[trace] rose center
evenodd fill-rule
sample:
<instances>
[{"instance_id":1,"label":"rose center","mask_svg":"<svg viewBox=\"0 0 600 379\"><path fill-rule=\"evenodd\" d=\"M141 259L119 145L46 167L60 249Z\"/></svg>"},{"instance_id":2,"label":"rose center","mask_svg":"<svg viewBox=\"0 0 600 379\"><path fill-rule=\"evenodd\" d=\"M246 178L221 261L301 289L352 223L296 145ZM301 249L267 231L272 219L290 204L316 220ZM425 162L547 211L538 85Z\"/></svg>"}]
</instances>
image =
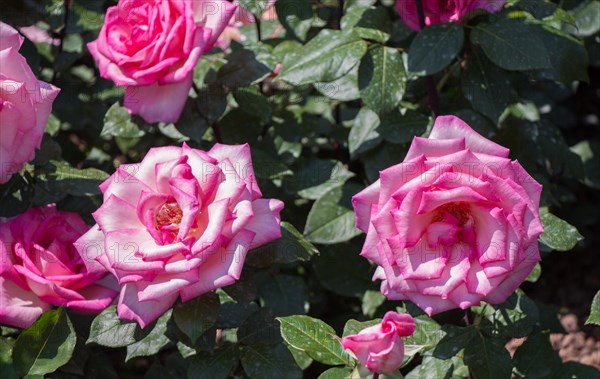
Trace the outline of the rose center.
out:
<instances>
[{"instance_id":1,"label":"rose center","mask_svg":"<svg viewBox=\"0 0 600 379\"><path fill-rule=\"evenodd\" d=\"M163 204L156 213L154 223L157 230L161 230L161 227L173 225L178 226L182 219L183 215L182 211L177 202L168 202Z\"/></svg>"},{"instance_id":2,"label":"rose center","mask_svg":"<svg viewBox=\"0 0 600 379\"><path fill-rule=\"evenodd\" d=\"M463 202L453 202L441 206L437 208L434 212L435 212L433 222L447 222L452 223L458 226L462 226L468 223L471 219L470 213L470 209L469 205Z\"/></svg>"}]
</instances>

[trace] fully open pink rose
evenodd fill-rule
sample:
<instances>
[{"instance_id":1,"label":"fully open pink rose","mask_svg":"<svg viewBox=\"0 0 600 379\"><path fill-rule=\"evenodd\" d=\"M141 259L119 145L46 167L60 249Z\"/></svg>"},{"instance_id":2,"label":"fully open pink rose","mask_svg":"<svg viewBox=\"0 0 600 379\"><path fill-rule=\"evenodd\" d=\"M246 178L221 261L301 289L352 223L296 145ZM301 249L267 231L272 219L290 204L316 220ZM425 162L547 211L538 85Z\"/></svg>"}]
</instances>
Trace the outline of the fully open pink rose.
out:
<instances>
[{"instance_id":1,"label":"fully open pink rose","mask_svg":"<svg viewBox=\"0 0 600 379\"><path fill-rule=\"evenodd\" d=\"M386 313L381 323L364 329L355 335L350 335L342 338L342 345L347 349L353 352L361 364L374 373L383 374L392 372L398 369L402 364L404 357L404 344L401 337L411 336L414 333L416 326L414 319L408 314L400 314L391 311Z\"/></svg>"},{"instance_id":2,"label":"fully open pink rose","mask_svg":"<svg viewBox=\"0 0 600 379\"><path fill-rule=\"evenodd\" d=\"M19 51L24 39L14 28L0 22L0 184L8 181L12 174L20 170L24 163L34 158L36 148L39 148L47 121L51 112L52 104L60 90L52 85L38 80Z\"/></svg>"},{"instance_id":3,"label":"fully open pink rose","mask_svg":"<svg viewBox=\"0 0 600 379\"><path fill-rule=\"evenodd\" d=\"M452 116L437 117L429 138L415 137L404 161L381 172L380 179L353 198L358 228L368 233L361 255L379 265L373 278L382 280L381 292L391 299L412 301L430 315L453 308L467 308L483 300L493 304L501 303L521 284L539 260L538 237L543 231L538 212L541 187L523 168L518 162L508 159L509 150L479 135L460 119Z\"/></svg>"},{"instance_id":4,"label":"fully open pink rose","mask_svg":"<svg viewBox=\"0 0 600 379\"><path fill-rule=\"evenodd\" d=\"M496 12L505 4L506 0L422 0L425 19L425 25L450 22L455 22L459 20L468 13L477 9L484 10L491 13ZM396 7L400 15L403 22L410 28L417 31L421 30L416 4L416 0L396 0Z\"/></svg>"},{"instance_id":5,"label":"fully open pink rose","mask_svg":"<svg viewBox=\"0 0 600 379\"><path fill-rule=\"evenodd\" d=\"M82 312L93 312L102 310L112 302L118 292L110 287L116 285L115 280L103 273L89 273L73 244L89 228L76 213L58 211L53 204L43 207L30 209L22 215L0 224L0 322L23 328L30 326L42 312L54 306L65 306Z\"/></svg>"},{"instance_id":6,"label":"fully open pink rose","mask_svg":"<svg viewBox=\"0 0 600 379\"><path fill-rule=\"evenodd\" d=\"M184 144L182 148L176 147L152 148L140 164L122 166L100 186L104 194L104 203L93 215L98 224L77 242L77 247L92 271L109 271L117 277L122 287L117 310L120 318L134 320L144 326L156 319L172 306L179 296L186 301L217 288L227 286L239 279L247 251L280 237L279 214L284 205L280 200L263 198L255 180L249 145L232 146L217 144L208 152L193 149Z\"/></svg>"},{"instance_id":7,"label":"fully open pink rose","mask_svg":"<svg viewBox=\"0 0 600 379\"><path fill-rule=\"evenodd\" d=\"M120 0L117 6L110 7L107 11L105 21L97 40L87 44L98 65L100 72L103 77L114 81L117 85L126 87L124 105L131 113L138 114L148 122L176 122L182 111L192 85L194 67L202 54L210 50L215 44L220 34L227 25L236 9L235 5L224 0Z\"/></svg>"}]
</instances>

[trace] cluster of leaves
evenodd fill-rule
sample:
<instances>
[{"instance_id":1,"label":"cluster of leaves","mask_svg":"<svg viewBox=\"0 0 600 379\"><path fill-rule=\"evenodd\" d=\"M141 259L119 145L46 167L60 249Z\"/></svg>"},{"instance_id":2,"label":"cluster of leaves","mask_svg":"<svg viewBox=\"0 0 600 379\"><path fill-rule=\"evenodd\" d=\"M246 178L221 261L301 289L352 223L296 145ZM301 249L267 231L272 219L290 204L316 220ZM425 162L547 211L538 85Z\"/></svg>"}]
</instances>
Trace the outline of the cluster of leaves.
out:
<instances>
[{"instance_id":1,"label":"cluster of leaves","mask_svg":"<svg viewBox=\"0 0 600 379\"><path fill-rule=\"evenodd\" d=\"M36 158L0 189L0 217L12 217L32 207L55 202L61 209L80 213L87 221L102 201L98 185L121 163L139 162L149 147L185 143L206 150L218 139L229 144L250 143L258 181L265 196L284 200L282 238L249 254L241 282L175 307L146 329L117 319L114 305L95 317L76 315L61 309L45 313L33 326L23 332L3 327L0 342L0 377L47 376L56 378L99 377L225 378L229 376L257 378L358 378L368 375L341 347L338 336L351 334L373 323L387 311L401 308L417 318L417 333L407 340L406 360L401 371L408 378L467 378L469 366L473 378L592 378L595 369L576 363L562 363L548 341L548 333L562 331L554 308L536 302L517 291L505 304L476 307L466 326L459 311L429 318L410 303L387 302L371 279L374 268L358 255L364 238L355 227L350 197L378 178L378 171L402 160L413 137L427 134L432 122L429 104L435 96L426 83L433 83L439 98L439 114L457 114L482 134L510 148L512 154L544 187L541 216L546 231L539 240L545 259L575 247L584 235L590 235L600 216L597 203L600 186L600 135L597 122L580 115L573 98L588 79L589 67L600 68L600 3L596 0L551 2L538 0L513 0L497 15L474 12L459 23L433 25L414 33L399 20L392 1L277 0L277 20L263 21L258 25L243 25L244 42L233 43L228 53L217 49L201 58L195 70L194 82L199 91L191 94L181 119L173 124L148 124L119 106L123 91L100 77L85 44L95 39L110 1L84 0L35 0L2 4L2 20L13 25L28 25L34 22L62 41L61 46L26 41L22 51L39 77L62 88ZM240 0L241 5L259 15L268 1ZM504 347L509 338L527 337L512 357ZM600 324L600 295L596 296L589 322ZM527 280L535 282L542 272L538 265ZM276 76L271 74L279 63L283 70Z\"/></svg>"}]
</instances>

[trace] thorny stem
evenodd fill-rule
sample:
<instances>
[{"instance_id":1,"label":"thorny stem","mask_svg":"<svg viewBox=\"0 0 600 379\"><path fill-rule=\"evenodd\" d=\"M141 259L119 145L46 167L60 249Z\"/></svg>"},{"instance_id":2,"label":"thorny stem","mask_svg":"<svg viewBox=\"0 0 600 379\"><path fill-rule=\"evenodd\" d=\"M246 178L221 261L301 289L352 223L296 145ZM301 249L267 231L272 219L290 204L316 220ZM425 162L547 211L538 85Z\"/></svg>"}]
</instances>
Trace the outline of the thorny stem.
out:
<instances>
[{"instance_id":1,"label":"thorny stem","mask_svg":"<svg viewBox=\"0 0 600 379\"><path fill-rule=\"evenodd\" d=\"M434 80L432 76L428 75L425 79L429 95L429 106L431 111L434 118L439 114L439 99L438 94ZM425 26L425 18L422 0L415 0L420 27L422 30Z\"/></svg>"},{"instance_id":2,"label":"thorny stem","mask_svg":"<svg viewBox=\"0 0 600 379\"><path fill-rule=\"evenodd\" d=\"M218 143L223 143L222 136L217 122L216 121L211 124L211 128L213 129L214 136ZM201 91L198 87L195 82L192 82L192 87L197 96L196 102L197 108L200 113L200 108L198 103Z\"/></svg>"}]
</instances>

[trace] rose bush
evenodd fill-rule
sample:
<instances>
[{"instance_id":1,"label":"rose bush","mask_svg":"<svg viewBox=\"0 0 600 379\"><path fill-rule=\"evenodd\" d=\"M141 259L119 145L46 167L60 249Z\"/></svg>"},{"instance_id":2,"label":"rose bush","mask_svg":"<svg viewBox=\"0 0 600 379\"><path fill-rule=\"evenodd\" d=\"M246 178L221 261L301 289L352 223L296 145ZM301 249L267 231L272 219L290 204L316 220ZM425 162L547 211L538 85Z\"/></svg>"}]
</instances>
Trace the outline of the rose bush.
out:
<instances>
[{"instance_id":1,"label":"rose bush","mask_svg":"<svg viewBox=\"0 0 600 379\"><path fill-rule=\"evenodd\" d=\"M183 147L164 147L151 149L139 165L123 165L101 185L105 202L93 215L98 224L76 242L76 246L84 258L90 272L111 272L122 285L117 309L120 318L136 321L143 327L162 315L180 296L184 302L212 290L230 285L239 279L248 251L280 237L279 215L284 203L274 199L263 199L255 179L249 145L232 146L217 144L207 152L191 148L184 143Z\"/></svg>"},{"instance_id":2,"label":"rose bush","mask_svg":"<svg viewBox=\"0 0 600 379\"><path fill-rule=\"evenodd\" d=\"M592 257L600 242L600 122L598 89L600 32L598 0L558 1L457 1L135 0L53 1L4 1L0 7L0 19L22 34L2 27L2 57L18 55L20 60L1 60L0 81L10 83L9 73L27 71L32 83L45 82L61 90L51 107L37 104L35 88L1 95L0 161L16 162L0 184L0 221L5 254L0 279L0 377L97 378L352 378L376 376L369 369L391 378L451 377L457 379L596 378L600 360L591 343L600 320L600 294L596 296L600 261ZM581 332L568 337L558 321L572 320L577 315ZM33 210L55 209L50 221L30 221ZM107 296L87 297L104 286ZM415 16L418 3L424 4L425 15Z\"/></svg>"},{"instance_id":3,"label":"rose bush","mask_svg":"<svg viewBox=\"0 0 600 379\"><path fill-rule=\"evenodd\" d=\"M0 223L0 298L2 306L0 308L0 322L23 328L30 326L43 312L55 306L62 306L86 313L99 312L110 304L118 293L115 281L105 277L106 273L87 271L85 264L72 244L89 229L78 214L58 211L53 204L39 208L33 208L15 218Z\"/></svg>"},{"instance_id":4,"label":"rose bush","mask_svg":"<svg viewBox=\"0 0 600 379\"><path fill-rule=\"evenodd\" d=\"M177 122L192 86L194 67L202 54L207 52L214 46L236 9L234 4L221 0L148 1L144 0L120 0L117 6L110 7L107 11L106 19L99 34L98 39L88 44L89 51L95 58L102 76L113 81L119 86L126 86L124 104L131 113L138 114L148 122Z\"/></svg>"},{"instance_id":5,"label":"rose bush","mask_svg":"<svg viewBox=\"0 0 600 379\"><path fill-rule=\"evenodd\" d=\"M479 9L492 13L496 12L502 8L506 1L504 0L453 0L449 1L445 0L422 0L423 7L423 11L425 18L425 25L429 25L450 22L457 22L468 13ZM416 3L414 0L396 0L396 8L399 13L402 20L408 27L416 31L421 29Z\"/></svg>"},{"instance_id":6,"label":"rose bush","mask_svg":"<svg viewBox=\"0 0 600 379\"><path fill-rule=\"evenodd\" d=\"M415 137L403 162L380 172L381 179L353 198L358 228L368 234L361 255L378 265L374 278L382 280L381 290L386 297L396 300L410 300L430 315L458 307L464 309L478 304L482 300L494 304L502 303L524 280L539 260L538 237L543 231L538 212L539 203L542 187L523 168L518 162L508 159L509 150L483 137L456 116L437 117L429 138Z\"/></svg>"},{"instance_id":7,"label":"rose bush","mask_svg":"<svg viewBox=\"0 0 600 379\"><path fill-rule=\"evenodd\" d=\"M34 158L35 149L39 148L47 121L51 111L53 102L60 90L51 84L38 80L19 51L24 39L15 29L4 23L0 22L0 183L8 182L12 174L20 170L24 163Z\"/></svg>"},{"instance_id":8,"label":"rose bush","mask_svg":"<svg viewBox=\"0 0 600 379\"><path fill-rule=\"evenodd\" d=\"M384 374L392 372L398 369L404 360L404 344L401 337L411 336L414 333L416 326L414 319L408 314L399 314L395 312L386 312L381 323L364 329L357 334L344 337L341 342L343 346L353 352L361 364L374 373Z\"/></svg>"}]
</instances>

